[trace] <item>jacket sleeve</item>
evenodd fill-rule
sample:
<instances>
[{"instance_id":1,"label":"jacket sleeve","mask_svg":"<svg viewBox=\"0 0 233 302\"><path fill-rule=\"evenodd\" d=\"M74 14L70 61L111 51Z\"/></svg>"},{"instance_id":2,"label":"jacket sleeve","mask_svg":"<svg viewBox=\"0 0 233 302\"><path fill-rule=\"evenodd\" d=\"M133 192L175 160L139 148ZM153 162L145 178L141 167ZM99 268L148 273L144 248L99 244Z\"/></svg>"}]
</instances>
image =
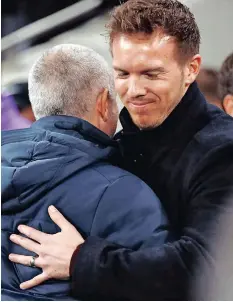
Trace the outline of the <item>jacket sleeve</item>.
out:
<instances>
[{"instance_id":1,"label":"jacket sleeve","mask_svg":"<svg viewBox=\"0 0 233 302\"><path fill-rule=\"evenodd\" d=\"M121 177L109 185L99 202L93 221L90 233L90 236L97 236L101 238L104 238L110 242L115 243L128 248L137 249L141 246L147 246L151 245L155 246L159 246L169 240L171 236L169 232L169 226L167 218L162 208L160 201L151 189L141 180L133 175L127 175Z\"/></svg>"},{"instance_id":2,"label":"jacket sleeve","mask_svg":"<svg viewBox=\"0 0 233 302\"><path fill-rule=\"evenodd\" d=\"M233 196L233 148L227 146L214 151L201 162L205 163L198 166L190 185L186 220L181 237L176 241L164 244L159 247L140 248L136 251L120 247L96 237L89 237L85 242L77 254L72 274L73 282L73 292L84 299L100 299L159 300L186 300L193 296L191 284L196 273L197 264L210 266L213 259L209 246L215 235L219 214L226 209L228 199Z\"/></svg>"}]
</instances>

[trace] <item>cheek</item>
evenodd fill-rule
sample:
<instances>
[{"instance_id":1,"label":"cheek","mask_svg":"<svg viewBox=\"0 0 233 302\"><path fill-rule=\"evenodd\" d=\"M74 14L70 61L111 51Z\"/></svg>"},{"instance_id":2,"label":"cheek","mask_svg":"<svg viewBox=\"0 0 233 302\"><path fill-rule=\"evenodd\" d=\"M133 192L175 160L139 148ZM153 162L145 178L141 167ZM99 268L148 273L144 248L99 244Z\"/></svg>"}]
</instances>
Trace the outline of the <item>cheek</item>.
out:
<instances>
[{"instance_id":1,"label":"cheek","mask_svg":"<svg viewBox=\"0 0 233 302\"><path fill-rule=\"evenodd\" d=\"M174 92L178 89L179 85L179 79L178 77L171 80L164 80L158 81L157 86L157 91L163 95L167 95L166 96L174 94Z\"/></svg>"},{"instance_id":2,"label":"cheek","mask_svg":"<svg viewBox=\"0 0 233 302\"><path fill-rule=\"evenodd\" d=\"M115 89L117 93L120 97L121 98L127 91L127 85L126 81L117 79L115 79Z\"/></svg>"},{"instance_id":3,"label":"cheek","mask_svg":"<svg viewBox=\"0 0 233 302\"><path fill-rule=\"evenodd\" d=\"M168 81L161 80L157 80L152 83L150 83L149 87L148 87L150 91L159 97L160 101L164 101L164 99L167 99L170 94L172 89Z\"/></svg>"}]
</instances>

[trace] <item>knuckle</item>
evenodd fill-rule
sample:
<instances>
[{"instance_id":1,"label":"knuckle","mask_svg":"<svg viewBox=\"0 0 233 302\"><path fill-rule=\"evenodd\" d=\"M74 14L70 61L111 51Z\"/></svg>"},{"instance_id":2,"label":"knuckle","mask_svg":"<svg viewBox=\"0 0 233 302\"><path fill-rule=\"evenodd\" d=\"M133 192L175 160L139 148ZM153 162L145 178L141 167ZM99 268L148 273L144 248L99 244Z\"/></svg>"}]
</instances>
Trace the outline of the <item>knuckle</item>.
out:
<instances>
[{"instance_id":1,"label":"knuckle","mask_svg":"<svg viewBox=\"0 0 233 302\"><path fill-rule=\"evenodd\" d=\"M46 257L46 255L44 251L42 249L40 252L40 256L43 261Z\"/></svg>"},{"instance_id":2,"label":"knuckle","mask_svg":"<svg viewBox=\"0 0 233 302\"><path fill-rule=\"evenodd\" d=\"M26 239L26 238L18 235L16 238L16 241L20 243L25 243Z\"/></svg>"},{"instance_id":3,"label":"knuckle","mask_svg":"<svg viewBox=\"0 0 233 302\"><path fill-rule=\"evenodd\" d=\"M43 243L44 244L40 244L38 247L38 250L40 257L45 258L47 254L46 250L48 249L48 245Z\"/></svg>"},{"instance_id":4,"label":"knuckle","mask_svg":"<svg viewBox=\"0 0 233 302\"><path fill-rule=\"evenodd\" d=\"M47 265L47 264L44 258L39 257L38 260L38 264L41 268L45 268Z\"/></svg>"}]
</instances>

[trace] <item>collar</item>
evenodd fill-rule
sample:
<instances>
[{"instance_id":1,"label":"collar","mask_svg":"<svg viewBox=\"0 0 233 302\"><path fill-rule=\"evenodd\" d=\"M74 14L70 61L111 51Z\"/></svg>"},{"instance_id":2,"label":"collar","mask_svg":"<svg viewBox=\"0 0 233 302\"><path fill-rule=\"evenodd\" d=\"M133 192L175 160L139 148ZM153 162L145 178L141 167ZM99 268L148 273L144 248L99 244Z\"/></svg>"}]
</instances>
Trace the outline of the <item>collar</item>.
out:
<instances>
[{"instance_id":1,"label":"collar","mask_svg":"<svg viewBox=\"0 0 233 302\"><path fill-rule=\"evenodd\" d=\"M106 146L111 146L116 147L116 142L114 141L106 134L88 122L82 119L70 116L60 115L55 115L53 116L43 117L32 124L31 128L40 128L54 132L60 133L87 140L92 142L96 144L100 144Z\"/></svg>"},{"instance_id":2,"label":"collar","mask_svg":"<svg viewBox=\"0 0 233 302\"><path fill-rule=\"evenodd\" d=\"M140 130L133 122L126 108L123 108L120 114L120 119L123 129L123 134L127 136L127 135L150 136L163 138L173 137L176 135L183 135L184 132L193 132L197 131L197 127L201 127L203 123L199 123L195 122L197 119L201 120L205 123L206 122L203 118L203 114L207 105L205 100L198 87L196 81L195 83L191 84L185 95L177 106L163 123L159 126L153 129L147 130ZM185 127L189 127L188 131L185 131L188 129ZM194 130L192 131L191 128Z\"/></svg>"}]
</instances>

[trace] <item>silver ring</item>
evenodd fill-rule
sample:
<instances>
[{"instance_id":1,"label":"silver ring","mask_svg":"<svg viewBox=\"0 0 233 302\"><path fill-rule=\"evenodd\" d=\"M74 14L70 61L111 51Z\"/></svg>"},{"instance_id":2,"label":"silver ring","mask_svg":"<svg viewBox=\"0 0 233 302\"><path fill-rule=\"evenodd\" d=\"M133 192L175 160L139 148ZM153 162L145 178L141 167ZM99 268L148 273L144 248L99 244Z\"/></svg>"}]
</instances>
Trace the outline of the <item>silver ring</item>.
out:
<instances>
[{"instance_id":1,"label":"silver ring","mask_svg":"<svg viewBox=\"0 0 233 302\"><path fill-rule=\"evenodd\" d=\"M35 263L35 259L39 256L32 256L32 259L30 261L30 266L34 268L36 267Z\"/></svg>"}]
</instances>

